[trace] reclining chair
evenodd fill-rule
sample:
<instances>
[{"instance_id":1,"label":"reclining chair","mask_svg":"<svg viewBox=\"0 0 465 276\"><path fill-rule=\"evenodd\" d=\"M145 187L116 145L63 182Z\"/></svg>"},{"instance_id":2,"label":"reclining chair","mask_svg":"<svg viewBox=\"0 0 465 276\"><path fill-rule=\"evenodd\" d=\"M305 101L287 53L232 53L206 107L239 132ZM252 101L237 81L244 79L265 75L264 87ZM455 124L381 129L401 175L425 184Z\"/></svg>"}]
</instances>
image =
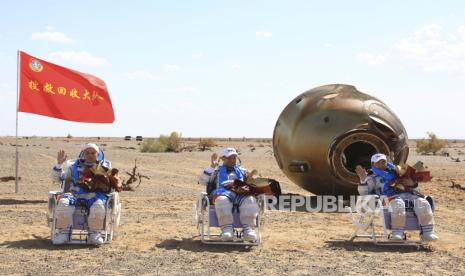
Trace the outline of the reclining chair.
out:
<instances>
[{"instance_id":1,"label":"reclining chair","mask_svg":"<svg viewBox=\"0 0 465 276\"><path fill-rule=\"evenodd\" d=\"M105 207L104 229L101 230L101 235L105 243L111 243L119 225L121 211L121 204L119 200L119 194L113 191L107 194L108 198ZM69 230L69 240L68 244L87 244L87 240L89 235L87 220L89 212L86 202L78 200L75 206L75 210L73 216L73 224L72 229ZM51 229L51 238L59 231L56 227L56 218L55 209L58 203L60 195L65 192L59 191L50 191L48 199L48 214L47 216L48 224Z\"/></svg>"},{"instance_id":2,"label":"reclining chair","mask_svg":"<svg viewBox=\"0 0 465 276\"><path fill-rule=\"evenodd\" d=\"M346 207L346 210L350 213L352 221L356 229L349 241L353 241L357 238L369 238L374 244L383 245L420 245L425 243L421 239L413 240L408 240L406 234L403 241L394 241L390 240L390 234L388 234L388 230L392 230L391 223L391 219L389 207L383 205L383 198L377 195L367 195L365 196L359 196L354 210L350 207ZM406 218L404 231L409 231L420 230L420 226L416 215L412 207L411 209L412 204L406 204ZM434 200L430 195L424 198L430 203L433 213L435 208ZM381 220L381 225L383 229L381 233L377 233L376 219ZM366 234L359 234L364 232Z\"/></svg>"},{"instance_id":3,"label":"reclining chair","mask_svg":"<svg viewBox=\"0 0 465 276\"><path fill-rule=\"evenodd\" d=\"M216 214L215 206L211 204L207 192L201 192L198 198L195 208L195 217L200 238L202 243L207 244L221 244L253 246L259 245L261 242L262 217L265 209L265 196L261 195L257 196L257 201L259 208L259 212L256 221L256 226L255 230L257 234L257 240L253 242L245 241L243 238L242 228L240 221L238 208L234 208L233 213L234 241L221 241L220 228Z\"/></svg>"}]
</instances>

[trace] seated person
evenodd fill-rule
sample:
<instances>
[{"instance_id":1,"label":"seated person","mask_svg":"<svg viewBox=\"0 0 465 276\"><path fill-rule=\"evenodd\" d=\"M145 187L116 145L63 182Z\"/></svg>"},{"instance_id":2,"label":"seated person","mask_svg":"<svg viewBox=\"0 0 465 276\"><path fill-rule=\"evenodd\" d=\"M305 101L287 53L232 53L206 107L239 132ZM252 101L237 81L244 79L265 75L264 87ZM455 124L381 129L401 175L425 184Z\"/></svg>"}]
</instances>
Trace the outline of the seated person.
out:
<instances>
[{"instance_id":1,"label":"seated person","mask_svg":"<svg viewBox=\"0 0 465 276\"><path fill-rule=\"evenodd\" d=\"M57 220L56 227L59 231L52 239L52 244L62 244L68 241L68 234L73 225L73 215L76 203L84 200L89 211L88 217L89 237L88 242L92 244L102 244L103 240L99 231L104 229L105 209L107 198L106 193L110 192L112 186L117 192L121 191L121 184L118 177L116 169L111 169L111 163L107 160L103 159L103 155L96 144L89 143L84 146L78 159L66 161L67 156L63 150L60 150L57 155L57 164L53 167L52 174L53 181L62 182L64 186L64 194L60 197L55 210ZM103 182L108 181L97 188L97 181L93 181L98 176L103 177Z\"/></svg>"},{"instance_id":2,"label":"seated person","mask_svg":"<svg viewBox=\"0 0 465 276\"><path fill-rule=\"evenodd\" d=\"M259 210L258 204L253 192L247 189L249 187L243 185L247 178L247 173L245 169L236 164L237 153L234 148L225 148L221 157L223 164L219 165L218 155L214 153L211 159L211 167L204 170L204 175L208 175L207 179L200 179L199 183L207 185L207 191L211 200L214 205L219 224L222 230L221 237L222 241L230 241L234 239L233 226L233 207L237 206L239 211L240 221L243 228L243 238L247 241L257 241L257 235L253 229L256 225L256 220ZM244 189L238 188L240 186L244 187Z\"/></svg>"},{"instance_id":3,"label":"seated person","mask_svg":"<svg viewBox=\"0 0 465 276\"><path fill-rule=\"evenodd\" d=\"M404 230L406 218L405 201L413 203L413 210L417 217L421 229L420 236L423 241L434 241L438 239L434 232L434 221L432 209L428 201L424 198L410 192L405 192L391 187L391 183L399 177L393 164L387 162L387 158L384 154L376 153L371 158L372 172L369 176L362 166L356 166L356 172L360 179L360 183L358 189L360 195L365 195L374 194L386 196L392 209L391 216L392 233L391 240L403 240L404 236ZM410 179L403 179L403 181L413 181Z\"/></svg>"}]
</instances>

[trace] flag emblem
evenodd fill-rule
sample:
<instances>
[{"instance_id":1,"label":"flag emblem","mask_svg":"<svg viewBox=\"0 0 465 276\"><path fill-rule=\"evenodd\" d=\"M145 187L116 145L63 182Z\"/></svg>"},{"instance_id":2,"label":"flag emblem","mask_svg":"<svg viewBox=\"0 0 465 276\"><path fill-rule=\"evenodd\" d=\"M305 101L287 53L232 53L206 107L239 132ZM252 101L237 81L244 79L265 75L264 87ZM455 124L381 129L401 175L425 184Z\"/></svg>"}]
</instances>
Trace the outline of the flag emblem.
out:
<instances>
[{"instance_id":1,"label":"flag emblem","mask_svg":"<svg viewBox=\"0 0 465 276\"><path fill-rule=\"evenodd\" d=\"M43 66L38 60L34 59L31 60L29 65L32 71L37 72L41 72L43 70Z\"/></svg>"}]
</instances>

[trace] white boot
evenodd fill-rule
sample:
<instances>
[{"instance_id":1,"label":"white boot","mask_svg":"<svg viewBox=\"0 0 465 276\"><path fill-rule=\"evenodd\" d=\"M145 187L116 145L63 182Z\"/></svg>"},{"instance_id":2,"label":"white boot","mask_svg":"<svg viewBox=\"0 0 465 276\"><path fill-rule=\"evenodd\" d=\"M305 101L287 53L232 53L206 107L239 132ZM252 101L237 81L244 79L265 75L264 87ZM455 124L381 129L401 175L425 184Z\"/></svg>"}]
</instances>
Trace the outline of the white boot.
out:
<instances>
[{"instance_id":1,"label":"white boot","mask_svg":"<svg viewBox=\"0 0 465 276\"><path fill-rule=\"evenodd\" d=\"M220 228L222 229L221 238L224 241L232 241L234 238L234 231L232 226L231 225L227 225Z\"/></svg>"},{"instance_id":2,"label":"white boot","mask_svg":"<svg viewBox=\"0 0 465 276\"><path fill-rule=\"evenodd\" d=\"M252 227L244 225L243 230L243 235L244 241L246 241L255 242L257 239L257 235L255 231L254 231Z\"/></svg>"},{"instance_id":3,"label":"white boot","mask_svg":"<svg viewBox=\"0 0 465 276\"><path fill-rule=\"evenodd\" d=\"M52 238L52 244L56 245L65 244L69 242L69 231L67 230L61 230L59 233L55 234Z\"/></svg>"},{"instance_id":4,"label":"white boot","mask_svg":"<svg viewBox=\"0 0 465 276\"><path fill-rule=\"evenodd\" d=\"M422 241L429 242L437 241L439 238L434 232L434 227L431 223L430 225L420 226L421 228L421 232L420 237Z\"/></svg>"},{"instance_id":5,"label":"white boot","mask_svg":"<svg viewBox=\"0 0 465 276\"><path fill-rule=\"evenodd\" d=\"M389 239L392 241L400 241L404 240L404 235L405 237L404 231L400 230L393 230L391 235Z\"/></svg>"},{"instance_id":6,"label":"white boot","mask_svg":"<svg viewBox=\"0 0 465 276\"><path fill-rule=\"evenodd\" d=\"M429 233L427 234L423 234L420 236L422 241L431 242L436 241L440 238L435 234L433 233Z\"/></svg>"},{"instance_id":7,"label":"white boot","mask_svg":"<svg viewBox=\"0 0 465 276\"><path fill-rule=\"evenodd\" d=\"M91 244L100 245L104 243L103 238L102 238L100 233L96 232L93 232L89 233L88 243Z\"/></svg>"}]
</instances>

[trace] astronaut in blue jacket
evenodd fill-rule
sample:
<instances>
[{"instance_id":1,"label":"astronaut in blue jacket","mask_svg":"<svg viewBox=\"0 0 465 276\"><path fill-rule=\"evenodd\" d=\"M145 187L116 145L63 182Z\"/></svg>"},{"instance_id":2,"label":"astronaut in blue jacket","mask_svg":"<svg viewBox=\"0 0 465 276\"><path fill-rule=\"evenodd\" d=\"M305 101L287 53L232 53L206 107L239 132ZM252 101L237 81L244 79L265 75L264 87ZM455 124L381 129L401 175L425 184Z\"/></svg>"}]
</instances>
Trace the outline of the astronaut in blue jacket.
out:
<instances>
[{"instance_id":1,"label":"astronaut in blue jacket","mask_svg":"<svg viewBox=\"0 0 465 276\"><path fill-rule=\"evenodd\" d=\"M406 202L413 205L413 209L418 219L421 229L420 234L422 241L434 241L438 240L438 236L434 233L434 219L432 209L428 201L420 196L391 187L392 182L396 180L398 177L394 164L388 162L386 155L378 153L371 156L371 174L368 174L361 166L357 166L356 172L360 179L360 183L358 187L358 191L360 195L364 195L375 194L387 197L391 210L391 217L392 231L391 240L404 240L404 231L406 219ZM401 181L413 181L409 179L404 179Z\"/></svg>"},{"instance_id":2,"label":"astronaut in blue jacket","mask_svg":"<svg viewBox=\"0 0 465 276\"><path fill-rule=\"evenodd\" d=\"M209 191L209 196L214 205L219 224L222 230L221 237L223 241L230 241L234 239L233 226L233 207L238 207L240 220L243 228L243 236L245 241L255 241L257 237L254 227L256 226L256 219L258 215L259 209L255 196L250 194L238 194L230 188L237 182L245 182L247 177L247 170L236 164L238 153L234 148L225 148L220 158L223 162L220 166L217 153L212 154L211 166L204 170L203 174L199 179L199 184L203 184L213 188Z\"/></svg>"},{"instance_id":3,"label":"astronaut in blue jacket","mask_svg":"<svg viewBox=\"0 0 465 276\"><path fill-rule=\"evenodd\" d=\"M99 191L91 192L87 191L83 186L77 184L82 177L85 169L97 169L109 174L112 170L110 161L104 159L103 153L96 144L88 143L83 148L78 158L74 160L68 160L64 151L60 150L57 155L57 163L52 170L52 177L54 181L63 183L64 187L64 192L59 199L55 210L56 218L56 228L60 231L52 237L52 244L61 244L69 242L69 234L73 224L73 215L77 201L84 202L89 211L88 220L89 233L88 243L93 244L103 244L103 239L100 233L104 226L105 212L105 208L107 197L105 193Z\"/></svg>"}]
</instances>

